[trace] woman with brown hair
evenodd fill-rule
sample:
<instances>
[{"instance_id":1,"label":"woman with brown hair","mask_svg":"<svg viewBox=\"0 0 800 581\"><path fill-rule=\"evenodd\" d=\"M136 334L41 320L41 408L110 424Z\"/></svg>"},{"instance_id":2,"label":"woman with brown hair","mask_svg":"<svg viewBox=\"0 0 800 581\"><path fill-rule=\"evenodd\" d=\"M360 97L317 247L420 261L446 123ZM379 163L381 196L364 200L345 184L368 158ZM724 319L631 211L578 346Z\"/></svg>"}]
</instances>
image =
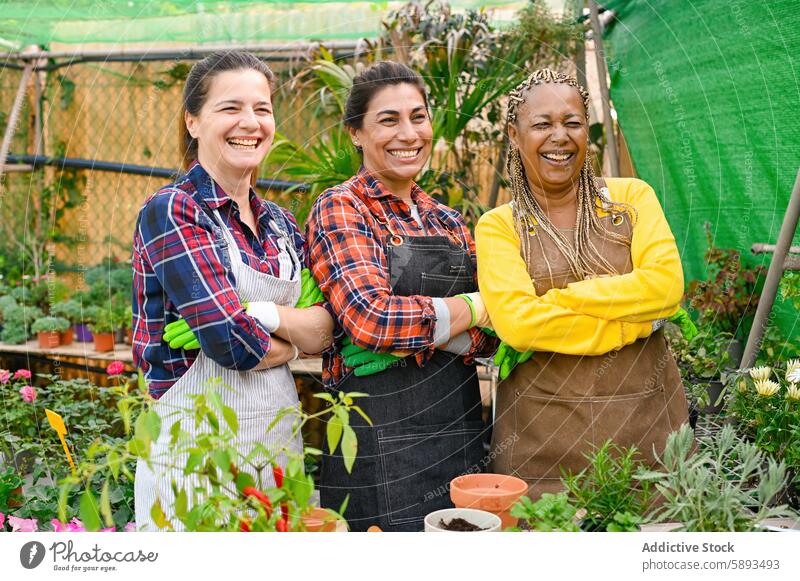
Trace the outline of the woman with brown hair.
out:
<instances>
[{"instance_id":1,"label":"woman with brown hair","mask_svg":"<svg viewBox=\"0 0 800 581\"><path fill-rule=\"evenodd\" d=\"M511 143L508 164L512 201L483 215L476 229L479 287L495 330L512 354L533 351L531 358L519 364L498 388L493 440L496 452L493 470L526 479L533 497L560 489L561 469L576 472L586 466L585 454L611 437L620 446L636 446L647 460L664 446L667 434L687 421L687 404L678 370L660 329L666 319L677 315L683 291L682 269L677 246L652 187L639 179L594 177L588 151L588 93L571 77L545 69L534 72L509 95L508 130ZM496 444L511 439L515 444L501 448Z\"/></svg>"},{"instance_id":2,"label":"woman with brown hair","mask_svg":"<svg viewBox=\"0 0 800 581\"><path fill-rule=\"evenodd\" d=\"M182 524L171 516L174 498L173 483L191 495L192 480L183 475L184 458L170 448L170 428L186 409L192 409L193 396L205 390L210 379L220 378L222 384L232 388L219 391L222 402L236 413L239 427L236 443L243 456L256 446L267 447L281 464L286 462L286 450L302 455L302 443L286 418L267 434L267 428L281 409L299 405L294 379L286 364L301 352L317 353L329 345L333 326L330 315L302 293L303 286L304 240L291 213L257 196L251 185L256 170L270 148L275 132L271 95L272 71L253 54L234 51L214 54L195 64L188 76L183 96L185 132L183 143L190 164L184 175L146 199L137 219L133 244L133 356L157 402L154 407L161 417L161 435L151 448L151 462L138 461L135 483L136 522L140 529L157 530L149 512L157 500L177 529ZM193 421L184 421L180 427L192 437L198 430ZM272 474L265 474L266 486L271 485Z\"/></svg>"}]
</instances>

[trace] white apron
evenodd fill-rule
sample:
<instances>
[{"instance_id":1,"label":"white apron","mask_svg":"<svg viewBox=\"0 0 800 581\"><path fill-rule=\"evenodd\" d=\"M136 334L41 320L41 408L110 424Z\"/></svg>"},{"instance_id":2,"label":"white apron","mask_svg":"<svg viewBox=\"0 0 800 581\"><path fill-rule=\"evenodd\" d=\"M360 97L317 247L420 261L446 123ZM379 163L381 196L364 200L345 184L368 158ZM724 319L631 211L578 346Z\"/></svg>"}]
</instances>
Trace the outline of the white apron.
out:
<instances>
[{"instance_id":1,"label":"white apron","mask_svg":"<svg viewBox=\"0 0 800 581\"><path fill-rule=\"evenodd\" d=\"M183 524L174 517L172 481L177 483L178 489L185 488L191 502L191 487L197 485L197 479L182 475L187 455L169 451L170 427L181 418L181 429L193 437L209 428L196 430L191 416L177 410L192 408L191 395L206 392L210 379L221 378L222 386L217 388L224 404L232 408L238 416L239 429L236 442L237 450L245 456L257 442L272 450L287 449L300 455L303 450L302 439L299 435L292 439L292 418L280 422L268 433L267 428L280 409L299 406L295 382L287 364L260 371L240 371L224 368L201 352L186 373L154 405L162 421L160 436L151 449L152 471L144 460L137 461L135 481L135 510L137 531L159 531L149 514L157 498L164 512L176 531L184 530ZM225 238L232 272L236 281L236 290L242 302L272 301L280 305L295 306L301 293L300 266L290 234L279 228L274 220L269 223L273 231L279 234L279 278L263 273L244 264L233 236L215 209L214 213ZM265 488L274 485L272 471L268 468L261 473ZM278 456L278 464L285 468L287 460L285 453ZM165 468L171 464L178 468Z\"/></svg>"}]
</instances>

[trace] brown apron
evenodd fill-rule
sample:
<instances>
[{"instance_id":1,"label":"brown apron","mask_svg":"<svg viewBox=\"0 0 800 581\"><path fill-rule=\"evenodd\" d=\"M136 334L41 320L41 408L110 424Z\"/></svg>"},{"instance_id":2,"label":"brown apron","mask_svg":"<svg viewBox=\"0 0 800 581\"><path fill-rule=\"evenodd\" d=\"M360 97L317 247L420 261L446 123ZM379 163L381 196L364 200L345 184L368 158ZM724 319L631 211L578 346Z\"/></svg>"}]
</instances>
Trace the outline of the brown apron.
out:
<instances>
[{"instance_id":1,"label":"brown apron","mask_svg":"<svg viewBox=\"0 0 800 581\"><path fill-rule=\"evenodd\" d=\"M530 484L529 495L535 500L545 492L557 492L563 489L560 481L561 469L575 473L588 466L585 455L610 438L619 446L637 446L647 463L654 464L653 451L662 452L668 434L688 421L688 408L678 368L667 346L662 329L649 337L601 356L578 356L538 351L528 362L518 366L497 390L496 414L492 440L492 471L521 477ZM554 288L563 288L576 280L563 256L549 236L535 232L527 234L531 237L531 254L528 270L539 296ZM623 235L629 242L624 244L593 235L593 243L620 275L631 271L630 242L632 235L630 216L624 213L605 216L600 219L605 229Z\"/></svg>"}]
</instances>

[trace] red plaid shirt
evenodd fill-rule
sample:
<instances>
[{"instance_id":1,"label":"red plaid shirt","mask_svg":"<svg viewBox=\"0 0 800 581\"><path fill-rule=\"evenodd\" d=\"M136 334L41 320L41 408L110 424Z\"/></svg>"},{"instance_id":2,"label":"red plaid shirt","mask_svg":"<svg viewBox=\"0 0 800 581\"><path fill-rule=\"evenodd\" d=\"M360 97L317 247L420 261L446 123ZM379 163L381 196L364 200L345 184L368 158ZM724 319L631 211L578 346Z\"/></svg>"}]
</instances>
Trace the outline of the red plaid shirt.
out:
<instances>
[{"instance_id":1,"label":"red plaid shirt","mask_svg":"<svg viewBox=\"0 0 800 581\"><path fill-rule=\"evenodd\" d=\"M412 215L409 206L385 188L382 183L363 169L349 180L322 193L314 204L307 226L307 239L309 260L313 274L329 303L340 329L333 349L323 354L323 382L326 387L333 387L341 381L345 374L341 351L342 328L355 344L376 352L414 351L417 362L422 366L434 352L433 341L436 318L431 296L396 296L392 294L384 243L389 233L411 236L439 235L447 236L460 245L467 244L474 265L476 261L474 242L461 214L436 201L414 184L411 195L424 225L424 232ZM471 329L472 347L466 355L467 361L493 347L493 342L477 329Z\"/></svg>"}]
</instances>

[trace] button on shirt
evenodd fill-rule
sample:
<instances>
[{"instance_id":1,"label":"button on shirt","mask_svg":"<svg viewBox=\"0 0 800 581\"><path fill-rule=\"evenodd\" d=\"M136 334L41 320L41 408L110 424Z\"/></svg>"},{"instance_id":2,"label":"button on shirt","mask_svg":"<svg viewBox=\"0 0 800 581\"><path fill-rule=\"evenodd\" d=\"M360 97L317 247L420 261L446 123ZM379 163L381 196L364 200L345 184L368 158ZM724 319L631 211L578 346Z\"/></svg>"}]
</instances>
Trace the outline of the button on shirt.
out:
<instances>
[{"instance_id":1,"label":"button on shirt","mask_svg":"<svg viewBox=\"0 0 800 581\"><path fill-rule=\"evenodd\" d=\"M474 265L476 259L474 242L462 217L458 212L437 202L414 184L411 194L422 226L418 222L409 205L385 188L382 183L363 169L349 180L322 193L313 206L307 229L309 261L314 277L325 295L336 320L357 345L379 352L414 351L417 362L422 365L433 355L436 318L432 297L424 296L396 296L392 294L384 245L387 236L391 233L412 236L445 236L455 243L467 248ZM341 329L334 349L323 353L323 382L326 387L334 387L346 374L340 353ZM469 359L476 355L482 355L495 344L477 329L470 329L471 346L466 355Z\"/></svg>"},{"instance_id":2,"label":"button on shirt","mask_svg":"<svg viewBox=\"0 0 800 581\"><path fill-rule=\"evenodd\" d=\"M226 239L213 213L215 209L232 234L243 261L247 266L277 277L279 273L279 238L284 234L291 240L302 263L304 255L304 240L292 215L272 202L260 199L251 188L249 201L258 230L257 236L242 222L237 204L217 185L198 162L180 180L161 189L146 201L138 216L134 234L132 261L134 273L133 290L133 359L149 383L151 395L158 398L186 372L199 352L195 350L172 349L162 338L164 326L183 317L198 338L204 353L224 367L243 370L253 369L269 351L271 343L269 332L255 319L247 315L236 292L236 282L231 271Z\"/></svg>"}]
</instances>

